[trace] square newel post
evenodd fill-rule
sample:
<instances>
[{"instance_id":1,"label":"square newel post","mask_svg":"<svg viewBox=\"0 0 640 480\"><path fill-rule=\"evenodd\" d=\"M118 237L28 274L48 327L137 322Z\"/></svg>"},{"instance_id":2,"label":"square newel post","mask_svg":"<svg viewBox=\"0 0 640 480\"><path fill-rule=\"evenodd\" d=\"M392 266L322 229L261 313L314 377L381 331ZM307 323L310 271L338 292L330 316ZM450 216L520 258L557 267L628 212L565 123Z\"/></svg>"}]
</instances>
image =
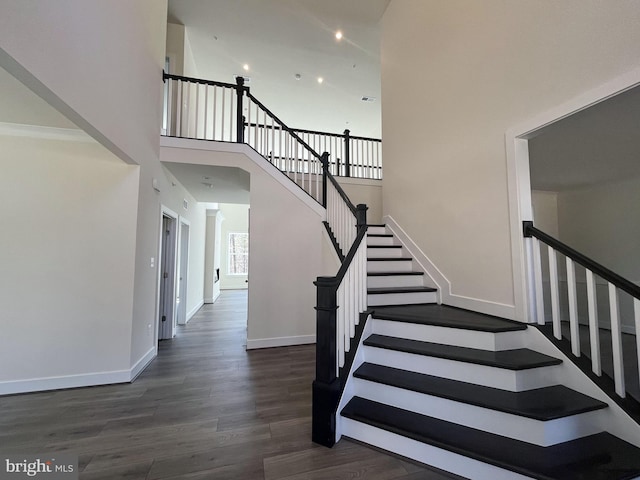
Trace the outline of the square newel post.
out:
<instances>
[{"instance_id":1,"label":"square newel post","mask_svg":"<svg viewBox=\"0 0 640 480\"><path fill-rule=\"evenodd\" d=\"M356 208L356 226L359 230L359 228L367 225L367 213L368 208L366 204L358 204Z\"/></svg>"},{"instance_id":2,"label":"square newel post","mask_svg":"<svg viewBox=\"0 0 640 480\"><path fill-rule=\"evenodd\" d=\"M323 170L322 179L322 204L326 209L327 203L327 173L329 170L329 152L324 152L321 157L322 166Z\"/></svg>"},{"instance_id":3,"label":"square newel post","mask_svg":"<svg viewBox=\"0 0 640 480\"><path fill-rule=\"evenodd\" d=\"M244 143L244 127L243 104L243 97L245 88L243 83L245 82L244 77L238 76L236 78L236 98L237 102L236 115L236 124L237 134L236 143Z\"/></svg>"},{"instance_id":4,"label":"square newel post","mask_svg":"<svg viewBox=\"0 0 640 480\"><path fill-rule=\"evenodd\" d=\"M345 128L344 135L344 148L345 176L350 178L350 130Z\"/></svg>"},{"instance_id":5,"label":"square newel post","mask_svg":"<svg viewBox=\"0 0 640 480\"><path fill-rule=\"evenodd\" d=\"M316 376L312 388L312 440L320 445L331 447L335 444L336 426L336 413L338 405L340 392L340 383L337 374L336 339L337 282L335 277L318 277L314 283L317 287L316 326Z\"/></svg>"}]
</instances>

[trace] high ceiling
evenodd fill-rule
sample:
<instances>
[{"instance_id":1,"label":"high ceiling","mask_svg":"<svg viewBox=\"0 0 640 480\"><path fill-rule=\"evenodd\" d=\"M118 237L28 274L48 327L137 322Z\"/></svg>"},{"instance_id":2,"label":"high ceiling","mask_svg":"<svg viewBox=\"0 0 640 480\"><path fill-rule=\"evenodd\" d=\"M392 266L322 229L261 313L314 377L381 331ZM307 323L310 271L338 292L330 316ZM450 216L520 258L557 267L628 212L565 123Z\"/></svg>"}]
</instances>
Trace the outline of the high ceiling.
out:
<instances>
[{"instance_id":1,"label":"high ceiling","mask_svg":"<svg viewBox=\"0 0 640 480\"><path fill-rule=\"evenodd\" d=\"M380 93L380 20L390 0L169 0L169 22L185 25L187 38L192 50L198 77L229 82L238 74L249 76L251 92L286 123L293 128L340 132L349 127L354 135L381 137ZM334 36L339 29L344 36L339 42ZM364 102L362 96L374 97L376 102ZM244 63L249 65L249 71L242 70ZM318 83L318 77L323 77L323 83Z\"/></svg>"}]
</instances>

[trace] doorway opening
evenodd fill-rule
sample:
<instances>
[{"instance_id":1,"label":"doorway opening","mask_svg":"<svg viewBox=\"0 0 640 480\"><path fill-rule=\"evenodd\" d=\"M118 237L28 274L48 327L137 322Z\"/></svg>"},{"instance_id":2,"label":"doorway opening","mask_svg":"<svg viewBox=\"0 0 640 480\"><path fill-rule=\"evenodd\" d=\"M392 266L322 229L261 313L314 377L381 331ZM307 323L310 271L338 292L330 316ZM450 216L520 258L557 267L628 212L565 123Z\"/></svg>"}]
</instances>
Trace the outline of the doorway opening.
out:
<instances>
[{"instance_id":1,"label":"doorway opening","mask_svg":"<svg viewBox=\"0 0 640 480\"><path fill-rule=\"evenodd\" d=\"M163 207L162 212L160 238L160 259L158 272L159 276L158 325L158 340L172 339L175 334L176 312L176 264L177 242L177 230L178 216L173 212Z\"/></svg>"},{"instance_id":2,"label":"doorway opening","mask_svg":"<svg viewBox=\"0 0 640 480\"><path fill-rule=\"evenodd\" d=\"M189 251L190 225L186 219L180 218L179 252L178 265L178 279L176 303L177 313L177 324L182 325L187 324L187 294Z\"/></svg>"}]
</instances>

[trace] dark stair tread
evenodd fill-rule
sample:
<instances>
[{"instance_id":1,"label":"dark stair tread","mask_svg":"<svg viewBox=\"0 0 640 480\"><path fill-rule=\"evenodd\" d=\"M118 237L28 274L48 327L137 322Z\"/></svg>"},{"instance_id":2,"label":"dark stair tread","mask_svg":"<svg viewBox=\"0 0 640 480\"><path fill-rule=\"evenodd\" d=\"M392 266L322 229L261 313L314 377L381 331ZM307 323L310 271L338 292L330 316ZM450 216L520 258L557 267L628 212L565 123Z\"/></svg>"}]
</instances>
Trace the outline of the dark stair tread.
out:
<instances>
[{"instance_id":1,"label":"dark stair tread","mask_svg":"<svg viewBox=\"0 0 640 480\"><path fill-rule=\"evenodd\" d=\"M342 416L443 449L540 480L631 480L640 474L640 449L608 433L601 433L551 446L544 447L512 439L419 414L355 396L341 412Z\"/></svg>"},{"instance_id":2,"label":"dark stair tread","mask_svg":"<svg viewBox=\"0 0 640 480\"><path fill-rule=\"evenodd\" d=\"M367 224L367 227L386 227L386 224Z\"/></svg>"},{"instance_id":3,"label":"dark stair tread","mask_svg":"<svg viewBox=\"0 0 640 480\"><path fill-rule=\"evenodd\" d=\"M446 359L517 371L560 364L562 360L525 348L499 351L492 351L432 343L415 340L372 334L364 341L364 345L369 346Z\"/></svg>"},{"instance_id":4,"label":"dark stair tread","mask_svg":"<svg viewBox=\"0 0 640 480\"><path fill-rule=\"evenodd\" d=\"M367 245L367 248L374 248L393 249L401 249L402 247L402 245Z\"/></svg>"},{"instance_id":5,"label":"dark stair tread","mask_svg":"<svg viewBox=\"0 0 640 480\"><path fill-rule=\"evenodd\" d=\"M431 292L435 292L438 290L435 288L423 286L414 286L412 287L386 287L372 288L368 288L367 293L370 294L383 294L406 293L414 293Z\"/></svg>"},{"instance_id":6,"label":"dark stair tread","mask_svg":"<svg viewBox=\"0 0 640 480\"><path fill-rule=\"evenodd\" d=\"M399 271L397 272L369 272L368 271L367 276L401 276L405 275L416 276L423 276L425 272L419 271L407 271L405 272Z\"/></svg>"},{"instance_id":7,"label":"dark stair tread","mask_svg":"<svg viewBox=\"0 0 640 480\"><path fill-rule=\"evenodd\" d=\"M367 257L368 262L369 261L412 261L412 257Z\"/></svg>"},{"instance_id":8,"label":"dark stair tread","mask_svg":"<svg viewBox=\"0 0 640 480\"><path fill-rule=\"evenodd\" d=\"M363 363L354 373L354 377L459 402L542 421L551 420L605 408L607 404L561 385L516 392L478 385L369 363Z\"/></svg>"},{"instance_id":9,"label":"dark stair tread","mask_svg":"<svg viewBox=\"0 0 640 480\"><path fill-rule=\"evenodd\" d=\"M497 333L502 332L526 330L528 326L523 323L443 305L429 304L419 305L372 307L374 311L373 318L439 326Z\"/></svg>"},{"instance_id":10,"label":"dark stair tread","mask_svg":"<svg viewBox=\"0 0 640 480\"><path fill-rule=\"evenodd\" d=\"M389 238L395 236L392 234L373 234L367 233L367 236L370 237L376 237L381 238L379 237Z\"/></svg>"}]
</instances>

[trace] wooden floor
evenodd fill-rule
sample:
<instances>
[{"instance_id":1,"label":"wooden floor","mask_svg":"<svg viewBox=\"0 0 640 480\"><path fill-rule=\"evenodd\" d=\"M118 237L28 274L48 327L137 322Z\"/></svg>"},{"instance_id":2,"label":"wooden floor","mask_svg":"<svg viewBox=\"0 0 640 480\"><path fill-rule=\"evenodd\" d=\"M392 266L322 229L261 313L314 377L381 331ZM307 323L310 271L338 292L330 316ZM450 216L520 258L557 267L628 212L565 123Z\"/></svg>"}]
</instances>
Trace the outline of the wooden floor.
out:
<instances>
[{"instance_id":1,"label":"wooden floor","mask_svg":"<svg viewBox=\"0 0 640 480\"><path fill-rule=\"evenodd\" d=\"M311 386L314 370L314 345L245 351L246 329L246 291L226 291L215 304L203 307L173 340L161 342L158 357L134 383L12 396L0 398L0 453L34 453L67 452L80 455L81 480L109 479L274 480L356 479L439 480L459 478L436 472L344 439L331 450L311 443Z\"/></svg>"}]
</instances>

